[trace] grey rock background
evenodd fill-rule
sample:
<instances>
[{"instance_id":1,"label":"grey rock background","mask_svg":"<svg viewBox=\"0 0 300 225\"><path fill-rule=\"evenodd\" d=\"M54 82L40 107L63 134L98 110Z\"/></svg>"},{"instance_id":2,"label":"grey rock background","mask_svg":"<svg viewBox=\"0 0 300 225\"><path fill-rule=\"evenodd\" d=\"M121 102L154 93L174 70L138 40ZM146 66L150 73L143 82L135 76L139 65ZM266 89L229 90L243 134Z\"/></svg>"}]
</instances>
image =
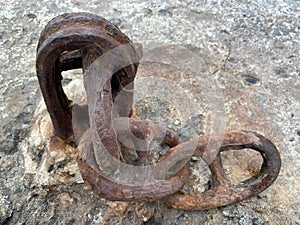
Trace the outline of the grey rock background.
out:
<instances>
[{"instance_id":1,"label":"grey rock background","mask_svg":"<svg viewBox=\"0 0 300 225\"><path fill-rule=\"evenodd\" d=\"M300 224L300 215L299 211L300 199L299 193L300 113L299 31L299 1L198 1L194 0L172 1L139 1L135 0L89 1L74 0L62 1L41 1L35 2L23 1L1 0L0 17L0 67L1 128L0 133L0 224L244 224ZM241 203L206 211L182 211L168 208L160 202L145 204L132 204L106 201L95 197L76 174L55 184L36 185L37 174L41 169L40 164L47 145L47 135L40 135L42 140L32 140L32 131L36 123L41 96L35 72L35 51L40 32L49 20L62 13L79 11L91 12L109 19L134 41L143 43L146 47L150 41L157 41L184 45L203 58L214 72L213 76L223 92L228 121L226 129L250 129L255 130L269 137L278 147L282 156L282 170L276 182L266 191ZM62 164L69 166L69 171L77 171L73 161L65 161L56 154L54 168L58 172ZM145 223L139 213L150 217Z\"/></svg>"}]
</instances>

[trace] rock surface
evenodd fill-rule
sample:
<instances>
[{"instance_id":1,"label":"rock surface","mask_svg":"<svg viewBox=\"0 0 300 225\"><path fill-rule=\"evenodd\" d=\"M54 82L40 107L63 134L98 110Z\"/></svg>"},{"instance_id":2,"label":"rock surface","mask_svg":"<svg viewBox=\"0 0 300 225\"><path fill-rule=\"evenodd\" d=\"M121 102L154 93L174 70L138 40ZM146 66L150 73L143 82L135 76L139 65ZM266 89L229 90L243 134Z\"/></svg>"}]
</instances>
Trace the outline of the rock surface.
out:
<instances>
[{"instance_id":1,"label":"rock surface","mask_svg":"<svg viewBox=\"0 0 300 225\"><path fill-rule=\"evenodd\" d=\"M243 225L270 224L299 224L300 187L299 183L300 133L299 10L299 1L259 1L252 3L245 1L200 1L194 0L172 1L136 1L132 0L90 1L75 0L67 1L27 1L1 0L0 19L0 41L1 45L0 58L0 96L1 100L0 113L1 122L0 137L0 224L209 224L239 224ZM183 45L203 60L224 97L224 103L226 130L239 129L255 130L271 139L279 149L282 157L282 168L279 177L271 187L257 196L233 205L205 211L184 211L168 208L159 201L145 204L112 202L97 198L82 181L75 162L73 148L63 152L47 152L52 131L47 114L44 110L35 70L36 47L40 32L49 20L62 13L79 11L89 12L105 17L114 23L135 42L143 43L145 50L155 42ZM183 140L209 133L209 116L205 108L204 93L195 86L183 83L183 89L190 87L187 91L199 101L190 109L174 105L166 100L160 101L146 97L148 93L142 91L147 85L141 78L135 94L140 95L144 94L142 101L136 103L138 116L162 123L179 133ZM190 162L194 167L191 171L191 178L185 190L198 192L207 189L209 172L203 168L202 161L196 158ZM251 164L248 158L233 153L226 156L234 165L226 164L233 179L242 175L247 176L254 171L247 171L247 166L237 166L239 160ZM81 75L79 71L65 74L64 80L65 86L70 85ZM172 93L169 91L161 95L165 100ZM148 71L146 66L140 68L140 75ZM259 163L259 159L249 166L255 169ZM191 117L183 117L190 110L194 113ZM194 74L185 74L186 81Z\"/></svg>"}]
</instances>

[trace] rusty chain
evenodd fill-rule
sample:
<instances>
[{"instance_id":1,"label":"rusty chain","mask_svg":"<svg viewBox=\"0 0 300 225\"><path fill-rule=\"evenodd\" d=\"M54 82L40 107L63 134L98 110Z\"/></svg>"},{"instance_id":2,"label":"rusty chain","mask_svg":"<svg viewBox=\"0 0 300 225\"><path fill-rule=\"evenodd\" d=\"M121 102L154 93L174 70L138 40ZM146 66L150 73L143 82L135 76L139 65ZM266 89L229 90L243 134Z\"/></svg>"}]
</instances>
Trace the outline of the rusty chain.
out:
<instances>
[{"instance_id":1,"label":"rusty chain","mask_svg":"<svg viewBox=\"0 0 300 225\"><path fill-rule=\"evenodd\" d=\"M37 74L41 90L57 136L68 143L74 145L74 134L72 124L72 103L64 93L61 82L62 78L62 71L78 68L82 68L89 110L90 127L81 138L77 148L77 160L82 177L91 188L95 194L109 200L134 201L141 202L152 201L160 199L168 205L179 209L190 210L199 210L217 207L237 202L261 192L271 185L279 174L281 163L279 152L270 140L255 132L245 131L234 131L226 133L221 148L212 162L206 162L212 174L212 185L210 189L203 193L195 195L185 195L179 191L187 181L189 176L189 167L187 162L192 155L202 157L211 136L201 136L189 142L180 143L178 136L172 131L146 121L129 118L132 114L134 81L141 55L126 35L108 21L98 16L86 13L71 13L59 16L50 21L44 29L41 34L37 50ZM253 177L236 185L231 184L224 173L220 156L221 152L228 150L243 150L248 148L252 149L260 153L263 159L263 163L259 173ZM130 181L118 180L111 174L126 173L128 167L118 164L122 159L126 158L128 147L124 142L130 142L136 150L138 157L134 165L148 170L136 172L131 176ZM147 143L157 139L171 147L160 159L155 166L151 165L149 158L149 147ZM126 87L126 94L119 106L116 114L112 113L115 99L124 88ZM186 155L186 149L191 150L194 154ZM127 135L130 130L131 136ZM147 177L150 172L151 176Z\"/></svg>"}]
</instances>

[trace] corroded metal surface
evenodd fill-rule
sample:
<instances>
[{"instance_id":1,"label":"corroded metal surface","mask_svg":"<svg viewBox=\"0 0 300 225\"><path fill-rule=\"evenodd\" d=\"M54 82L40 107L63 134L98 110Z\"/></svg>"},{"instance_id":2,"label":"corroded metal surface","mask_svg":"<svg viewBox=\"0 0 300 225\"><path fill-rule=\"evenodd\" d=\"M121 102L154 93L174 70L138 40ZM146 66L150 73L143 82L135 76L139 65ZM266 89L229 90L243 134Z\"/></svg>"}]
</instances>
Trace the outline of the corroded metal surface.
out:
<instances>
[{"instance_id":1,"label":"corroded metal surface","mask_svg":"<svg viewBox=\"0 0 300 225\"><path fill-rule=\"evenodd\" d=\"M128 184L121 182L114 182L110 179L104 176L100 176L101 171L94 169L91 165L91 163L87 163L86 159L79 152L78 155L77 161L81 170L81 175L88 185L89 184L94 193L99 196L110 200L143 202L148 201L153 201L172 194L178 191L186 182L188 178L189 169L187 165L185 166L173 176L170 179L166 180L165 179L154 182L148 184L140 179L146 179L142 177L137 177L137 182L142 181L142 185L132 184ZM145 136L148 130L152 128L147 122L134 120L131 119L132 123L132 129L134 134L138 136ZM170 131L167 131L167 134L164 139L163 142L170 146L178 145L178 137ZM123 130L128 132L128 129L124 129L121 127L125 124L124 121L126 120L121 120L119 124L121 132ZM87 149L91 154L95 154L94 153L93 149ZM139 158L142 162L146 159L141 157ZM134 130L137 124L140 129ZM95 156L94 156L88 160L95 160ZM139 164L139 161L136 163ZM93 163L97 164L96 162Z\"/></svg>"},{"instance_id":2,"label":"corroded metal surface","mask_svg":"<svg viewBox=\"0 0 300 225\"><path fill-rule=\"evenodd\" d=\"M78 162L83 179L89 184L96 195L111 200L138 201L152 201L162 198L165 203L173 207L186 210L195 210L213 208L237 202L259 193L272 184L279 174L281 163L279 154L275 146L269 140L254 132L242 131L235 131L226 133L223 143L214 160L207 163L212 173L212 187L206 192L196 195L186 195L175 193L184 185L188 178L188 159L191 155L179 155L182 148L193 148L193 143L186 142L179 144L177 136L170 131L166 131L163 142L172 148L160 158L159 162L165 160L169 162L162 166L153 167L153 171L156 182L137 184L118 182L103 175L100 167L104 165L110 166L111 162L98 160L94 143L100 143L114 159L119 160L125 154L124 147L119 142L113 126L113 117L112 112L113 102L118 93L126 86L130 87L128 94L120 107L119 116L120 120L118 125L120 133L128 120L127 116L131 115L133 82L138 65L137 57L133 54L128 54L130 64L117 70L108 79L96 84L97 73L93 70L89 71L91 66L96 60L107 52L122 45L131 44L131 41L114 26L104 19L90 14L80 13L62 15L53 19L42 32L37 51L37 72L42 92L57 136L69 143L73 141L71 102L64 93L61 83L61 71L83 67L85 86L90 107L91 128L87 132L84 141L79 143L78 150ZM220 152L228 150L240 150L250 148L260 153L264 161L259 173L241 184L233 185L228 182L222 168L220 157ZM141 139L147 139L149 132L155 134L156 127L146 122L130 119L129 127L133 134ZM208 136L199 136L193 156L203 156L209 139L214 137ZM180 168L169 178L165 177L166 172L160 168L170 169L179 161L185 161L184 165ZM149 165L148 156L149 148L136 153L143 160L138 160L137 165ZM94 88L99 84L101 89ZM95 101L89 100L92 95ZM154 140L155 135L148 140ZM176 157L171 157L178 152ZM138 177L143 181L144 177Z\"/></svg>"},{"instance_id":3,"label":"corroded metal surface","mask_svg":"<svg viewBox=\"0 0 300 225\"><path fill-rule=\"evenodd\" d=\"M248 197L256 195L264 190L274 182L280 172L281 162L279 153L271 141L265 138L261 135L255 132L245 131L232 131L225 134L222 146L219 153L212 163L208 166L212 174L212 185L210 189L203 193L195 195L186 195L177 193L169 197L164 198L163 201L167 204L178 209L191 210L201 210L218 207L238 202ZM241 150L249 148L259 152L264 160L262 167L258 174L251 178L238 184L232 184L227 180L222 167L220 152L228 150ZM201 136L198 140L197 150L194 153L195 156L202 156L204 152L210 137L208 136ZM180 145L171 150L168 154L171 154L180 148Z\"/></svg>"},{"instance_id":4,"label":"corroded metal surface","mask_svg":"<svg viewBox=\"0 0 300 225\"><path fill-rule=\"evenodd\" d=\"M54 126L55 134L64 140L69 142L73 139L71 103L65 95L61 86L61 69L71 69L80 67L78 58L82 60L82 64L83 70L87 69L101 54L116 47L130 42L117 28L104 19L90 14L78 13L80 14L66 14L53 19L46 27L42 33L38 47L37 64L37 71L42 92L50 115ZM182 187L186 181L188 173L188 166L185 167L175 176L168 181L162 181L150 186L145 185L139 193L137 188L133 186L126 187L112 181L106 179L83 162L79 152L78 160L83 178L88 183L90 183L95 192L102 197L115 200L128 200L137 201L154 200L170 194L174 193ZM111 126L111 118L110 116L113 98L118 92L122 86L132 83L136 72L137 64L132 64L122 69L113 75L104 85L106 90L101 93L106 93L99 103L104 105L96 114L96 122L99 134L103 144L112 156L119 159L120 155L119 148ZM132 104L132 96L130 94L123 105L123 112L130 111ZM111 191L113 187L117 187L116 192ZM153 187L156 187L157 191L153 191ZM121 111L120 116L125 116ZM124 189L124 193L118 190ZM167 144L171 140L166 140ZM83 53L79 53L78 49Z\"/></svg>"},{"instance_id":5,"label":"corroded metal surface","mask_svg":"<svg viewBox=\"0 0 300 225\"><path fill-rule=\"evenodd\" d=\"M91 14L83 13L74 13L72 14L65 14L57 17L50 21L41 34L37 50L37 58L36 65L38 78L45 102L53 123L56 135L65 140L70 142L73 138L73 134L71 114L71 102L64 93L61 84L62 77L60 73L64 70L74 69L82 67L82 51L92 46L97 46L103 52L126 43L131 41L114 26L106 20L100 17ZM124 85L132 82L134 78L137 67L137 65L133 65L125 68L115 74L121 81L120 83L113 80L112 91L115 95L120 89L120 84ZM130 102L129 107L131 108Z\"/></svg>"}]
</instances>

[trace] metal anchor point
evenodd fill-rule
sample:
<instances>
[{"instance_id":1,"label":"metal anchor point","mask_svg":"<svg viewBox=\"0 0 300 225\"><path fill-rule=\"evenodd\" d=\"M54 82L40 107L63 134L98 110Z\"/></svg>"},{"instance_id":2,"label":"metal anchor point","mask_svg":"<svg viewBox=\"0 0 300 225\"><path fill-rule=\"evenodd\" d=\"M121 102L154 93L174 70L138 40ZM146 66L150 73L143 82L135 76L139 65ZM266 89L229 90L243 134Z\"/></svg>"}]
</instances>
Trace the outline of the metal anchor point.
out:
<instances>
[{"instance_id":1,"label":"metal anchor point","mask_svg":"<svg viewBox=\"0 0 300 225\"><path fill-rule=\"evenodd\" d=\"M172 131L146 121L138 120L130 117L132 113L134 81L141 55L128 37L115 26L105 19L95 15L86 13L70 13L56 17L47 24L41 34L37 49L36 69L41 91L53 124L55 135L70 144L75 142L72 121L72 101L68 99L62 87L62 71L78 68L83 68L83 75L89 110L90 127L77 144L77 161L83 179L91 188L96 195L109 200L144 202L160 199L169 206L185 210L203 210L231 204L260 193L272 184L276 179L280 171L281 163L279 152L271 141L256 132L248 131L232 131L226 133L221 147L212 162L207 162L212 175L212 187L204 193L193 195L181 194L180 190L187 181L189 176L189 167L188 163L190 155L185 155L182 149L195 147L193 155L203 157L210 136L201 136L197 139L197 143L188 142L180 143L178 136ZM258 174L240 184L234 185L228 181L223 170L220 153L229 150L244 151L247 147L260 153L263 159L263 164ZM147 168L145 174L138 170L130 181L115 179L114 174L125 173L129 167L119 163L126 155L127 147L121 142L127 142L138 148L136 152L138 157L135 163L135 167ZM171 148L158 160L157 165L152 165L149 161L149 147L147 143L153 140L160 140ZM126 93L115 113L114 100L126 86ZM165 175L180 161L181 167L170 176ZM128 130L132 136L128 137Z\"/></svg>"}]
</instances>

